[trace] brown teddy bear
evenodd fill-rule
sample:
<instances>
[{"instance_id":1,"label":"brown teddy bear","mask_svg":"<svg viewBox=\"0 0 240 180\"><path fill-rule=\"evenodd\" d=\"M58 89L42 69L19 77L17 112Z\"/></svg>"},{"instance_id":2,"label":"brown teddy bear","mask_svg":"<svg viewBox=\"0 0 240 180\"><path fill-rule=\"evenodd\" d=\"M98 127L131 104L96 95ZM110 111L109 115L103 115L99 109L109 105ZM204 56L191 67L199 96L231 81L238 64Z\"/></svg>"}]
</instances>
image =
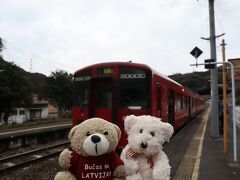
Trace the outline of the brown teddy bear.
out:
<instances>
[{"instance_id":1,"label":"brown teddy bear","mask_svg":"<svg viewBox=\"0 0 240 180\"><path fill-rule=\"evenodd\" d=\"M60 154L59 161L60 166L66 170L57 173L54 179L57 180L77 180L84 179L93 180L100 179L105 180L120 179L125 177L125 173L123 163L115 151L116 146L117 146L121 136L121 132L118 126L103 119L97 118L91 118L72 128L69 134L69 138L71 145L72 150L66 149Z\"/></svg>"}]
</instances>

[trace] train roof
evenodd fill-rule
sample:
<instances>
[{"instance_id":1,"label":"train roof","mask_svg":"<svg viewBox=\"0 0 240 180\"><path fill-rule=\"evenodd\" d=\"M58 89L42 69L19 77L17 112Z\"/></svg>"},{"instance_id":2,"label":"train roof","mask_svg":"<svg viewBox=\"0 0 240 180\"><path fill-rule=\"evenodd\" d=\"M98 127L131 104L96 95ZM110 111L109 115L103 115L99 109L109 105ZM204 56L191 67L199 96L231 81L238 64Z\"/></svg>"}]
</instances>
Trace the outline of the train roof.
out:
<instances>
[{"instance_id":1,"label":"train roof","mask_svg":"<svg viewBox=\"0 0 240 180\"><path fill-rule=\"evenodd\" d=\"M190 89L185 87L172 79L167 76L162 74L145 64L137 63L131 61L125 62L121 62L115 61L117 62L108 62L93 64L80 69L75 72L75 76L76 75L82 71L86 70L90 68L99 68L104 67L119 66L123 66L136 67L146 69L152 72L152 75L155 75L160 77L165 80L170 82L181 88L184 88L185 91L192 94L193 95L199 96L198 94L194 92Z\"/></svg>"},{"instance_id":2,"label":"train roof","mask_svg":"<svg viewBox=\"0 0 240 180\"><path fill-rule=\"evenodd\" d=\"M80 69L75 72L75 74L76 74L81 71L91 68L94 68L92 67L97 68L104 67L108 66L106 67L117 66L129 66L142 68L152 70L148 65L138 63L134 63L130 61L126 62L119 62L115 61L117 62L108 62L93 64Z\"/></svg>"},{"instance_id":3,"label":"train roof","mask_svg":"<svg viewBox=\"0 0 240 180\"><path fill-rule=\"evenodd\" d=\"M160 73L153 69L147 65L146 64L134 63L130 61L128 62L109 62L99 63L91 65L88 66L83 68L76 71L75 74L76 74L80 71L94 67L97 68L99 67L112 66L116 65L121 66L121 65L128 66L136 67L141 68L147 69L151 71L152 73L161 77L176 84L180 86L182 86L182 85L173 80L167 76Z\"/></svg>"},{"instance_id":4,"label":"train roof","mask_svg":"<svg viewBox=\"0 0 240 180\"><path fill-rule=\"evenodd\" d=\"M184 86L180 84L167 76L160 73L154 70L152 70L153 74L155 74L167 80L172 82L173 83L174 83L179 86L183 87Z\"/></svg>"}]
</instances>

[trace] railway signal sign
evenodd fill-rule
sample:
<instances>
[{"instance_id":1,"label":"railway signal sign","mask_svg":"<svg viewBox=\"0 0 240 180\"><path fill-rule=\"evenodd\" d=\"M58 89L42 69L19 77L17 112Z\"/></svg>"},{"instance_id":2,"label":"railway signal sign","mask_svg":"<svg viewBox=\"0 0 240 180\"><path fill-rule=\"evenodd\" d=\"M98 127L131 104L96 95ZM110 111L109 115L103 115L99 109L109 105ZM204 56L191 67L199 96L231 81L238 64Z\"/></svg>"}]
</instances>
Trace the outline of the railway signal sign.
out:
<instances>
[{"instance_id":1,"label":"railway signal sign","mask_svg":"<svg viewBox=\"0 0 240 180\"><path fill-rule=\"evenodd\" d=\"M202 50L197 47L196 47L189 53L197 59L202 53Z\"/></svg>"},{"instance_id":2,"label":"railway signal sign","mask_svg":"<svg viewBox=\"0 0 240 180\"><path fill-rule=\"evenodd\" d=\"M205 69L214 69L216 65L214 64L210 64L211 62L215 62L215 60L213 59L207 59L206 58L205 63L210 63L205 65Z\"/></svg>"}]
</instances>

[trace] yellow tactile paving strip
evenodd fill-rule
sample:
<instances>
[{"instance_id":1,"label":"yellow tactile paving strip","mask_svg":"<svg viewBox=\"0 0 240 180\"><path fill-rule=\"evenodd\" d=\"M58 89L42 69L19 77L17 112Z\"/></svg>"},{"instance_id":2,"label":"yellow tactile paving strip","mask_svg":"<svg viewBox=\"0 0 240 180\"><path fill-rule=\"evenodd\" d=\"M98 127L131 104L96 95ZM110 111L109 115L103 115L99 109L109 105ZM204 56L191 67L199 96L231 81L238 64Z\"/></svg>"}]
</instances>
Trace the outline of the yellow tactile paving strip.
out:
<instances>
[{"instance_id":1,"label":"yellow tactile paving strip","mask_svg":"<svg viewBox=\"0 0 240 180\"><path fill-rule=\"evenodd\" d=\"M173 177L173 180L197 180L198 176L199 167L200 163L201 154L202 150L202 145L203 143L206 126L208 120L209 108L208 111L206 111L200 124L195 134L192 139L184 156L177 170L175 177Z\"/></svg>"}]
</instances>

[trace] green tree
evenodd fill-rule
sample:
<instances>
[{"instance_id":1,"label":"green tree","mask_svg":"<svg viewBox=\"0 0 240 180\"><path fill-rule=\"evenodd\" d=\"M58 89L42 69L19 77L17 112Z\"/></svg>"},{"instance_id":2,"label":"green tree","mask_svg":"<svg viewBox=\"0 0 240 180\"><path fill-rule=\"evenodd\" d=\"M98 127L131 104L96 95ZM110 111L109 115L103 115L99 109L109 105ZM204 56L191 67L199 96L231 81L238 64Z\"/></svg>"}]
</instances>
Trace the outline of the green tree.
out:
<instances>
[{"instance_id":1,"label":"green tree","mask_svg":"<svg viewBox=\"0 0 240 180\"><path fill-rule=\"evenodd\" d=\"M72 107L72 103L73 85L73 75L66 72L67 71L60 70L56 70L54 73L53 71L47 81L47 88L46 92L48 97L53 100L57 103L60 111L62 112L68 110Z\"/></svg>"},{"instance_id":2,"label":"green tree","mask_svg":"<svg viewBox=\"0 0 240 180\"><path fill-rule=\"evenodd\" d=\"M4 120L6 124L10 113L12 112L14 108L19 107L28 107L31 103L31 90L32 88L31 83L24 73L24 71L13 63L11 63L5 62L0 56L0 69L3 70L0 74L0 114L3 113L4 115Z\"/></svg>"}]
</instances>

